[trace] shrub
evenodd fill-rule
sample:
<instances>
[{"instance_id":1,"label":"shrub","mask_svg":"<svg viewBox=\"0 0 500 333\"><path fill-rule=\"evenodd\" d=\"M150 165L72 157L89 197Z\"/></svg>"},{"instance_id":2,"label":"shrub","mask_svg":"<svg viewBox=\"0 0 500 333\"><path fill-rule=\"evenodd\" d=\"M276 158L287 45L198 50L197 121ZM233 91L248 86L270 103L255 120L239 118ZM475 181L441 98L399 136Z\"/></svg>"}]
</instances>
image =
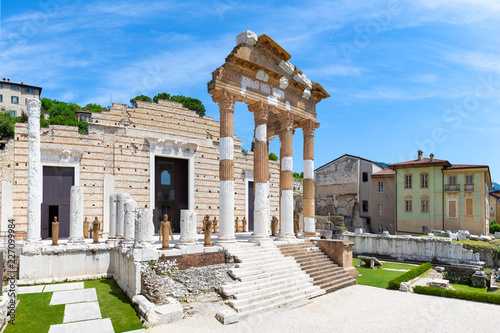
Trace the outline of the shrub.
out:
<instances>
[{"instance_id":1,"label":"shrub","mask_svg":"<svg viewBox=\"0 0 500 333\"><path fill-rule=\"evenodd\" d=\"M500 232L500 225L496 222L498 221L494 220L490 222L490 226L489 229L491 230L489 230L491 234L494 234L496 232Z\"/></svg>"},{"instance_id":2,"label":"shrub","mask_svg":"<svg viewBox=\"0 0 500 333\"><path fill-rule=\"evenodd\" d=\"M269 154L269 160L273 160L274 161L278 160L278 158L276 154L272 152Z\"/></svg>"},{"instance_id":3,"label":"shrub","mask_svg":"<svg viewBox=\"0 0 500 333\"><path fill-rule=\"evenodd\" d=\"M419 294L430 295L452 298L488 303L496 304L500 304L500 294L481 293L472 291L467 291L451 290L439 288L429 287L417 286L413 288L414 292Z\"/></svg>"},{"instance_id":4,"label":"shrub","mask_svg":"<svg viewBox=\"0 0 500 333\"><path fill-rule=\"evenodd\" d=\"M388 289L391 289L398 290L401 282L406 282L416 277L430 269L432 267L431 263L425 263L421 265L412 269L404 274L388 282Z\"/></svg>"}]
</instances>

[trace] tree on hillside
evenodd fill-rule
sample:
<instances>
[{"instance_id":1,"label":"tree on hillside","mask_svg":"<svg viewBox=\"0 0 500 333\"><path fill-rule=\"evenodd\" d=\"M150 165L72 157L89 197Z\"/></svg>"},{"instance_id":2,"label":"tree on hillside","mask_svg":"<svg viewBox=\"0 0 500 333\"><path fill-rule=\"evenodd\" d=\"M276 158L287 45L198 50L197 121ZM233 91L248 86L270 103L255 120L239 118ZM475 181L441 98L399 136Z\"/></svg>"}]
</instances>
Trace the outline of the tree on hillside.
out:
<instances>
[{"instance_id":1,"label":"tree on hillside","mask_svg":"<svg viewBox=\"0 0 500 333\"><path fill-rule=\"evenodd\" d=\"M140 95L131 99L130 102L133 107L137 107L136 102L137 101L152 102L151 98L145 95Z\"/></svg>"},{"instance_id":2,"label":"tree on hillside","mask_svg":"<svg viewBox=\"0 0 500 333\"><path fill-rule=\"evenodd\" d=\"M10 138L14 136L14 128L15 120L11 113L11 111L6 111L4 112L0 112L0 138Z\"/></svg>"},{"instance_id":3,"label":"tree on hillside","mask_svg":"<svg viewBox=\"0 0 500 333\"><path fill-rule=\"evenodd\" d=\"M107 108L100 106L102 105L91 103L89 103L83 107L84 110L88 110L92 112L100 112L106 110L107 110Z\"/></svg>"},{"instance_id":4,"label":"tree on hillside","mask_svg":"<svg viewBox=\"0 0 500 333\"><path fill-rule=\"evenodd\" d=\"M77 117L72 109L74 106L73 107L63 102L59 102L61 103L54 103L50 109L49 110L50 121L52 124L53 118L63 119L61 118L67 118L67 121L77 121ZM81 108L77 108L77 110L79 109ZM72 103L75 105L77 104Z\"/></svg>"},{"instance_id":5,"label":"tree on hillside","mask_svg":"<svg viewBox=\"0 0 500 333\"><path fill-rule=\"evenodd\" d=\"M153 97L153 102L158 103L158 101L159 99L164 100L170 100L171 97L170 94L163 92L164 93L160 93Z\"/></svg>"},{"instance_id":6,"label":"tree on hillside","mask_svg":"<svg viewBox=\"0 0 500 333\"><path fill-rule=\"evenodd\" d=\"M195 98L188 97L181 95L171 95L165 92L155 95L153 101L157 104L159 99L172 101L177 102L182 104L182 106L196 112L199 116L204 116L206 111L204 106L202 102Z\"/></svg>"}]
</instances>

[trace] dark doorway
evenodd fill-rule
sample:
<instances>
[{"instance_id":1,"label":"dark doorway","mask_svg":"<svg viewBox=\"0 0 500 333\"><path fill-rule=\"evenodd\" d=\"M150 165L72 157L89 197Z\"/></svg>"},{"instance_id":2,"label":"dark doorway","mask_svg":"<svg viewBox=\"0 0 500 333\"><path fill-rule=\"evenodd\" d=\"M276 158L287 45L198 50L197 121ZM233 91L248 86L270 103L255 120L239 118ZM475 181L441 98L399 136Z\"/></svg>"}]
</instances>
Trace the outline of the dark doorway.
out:
<instances>
[{"instance_id":1,"label":"dark doorway","mask_svg":"<svg viewBox=\"0 0 500 333\"><path fill-rule=\"evenodd\" d=\"M177 159L162 157L155 157L155 205L154 216L155 232L159 232L159 226L164 214L168 214L171 222L173 232L180 232L180 211L184 209L188 209L188 193L189 189L188 178L188 160L184 159Z\"/></svg>"},{"instance_id":2,"label":"dark doorway","mask_svg":"<svg viewBox=\"0 0 500 333\"><path fill-rule=\"evenodd\" d=\"M53 167L43 166L43 186L42 217L42 226L41 234L42 238L48 238L52 236L51 227L51 223L57 215L59 223L59 237L69 237L70 201L70 194L71 188L74 184L74 167Z\"/></svg>"},{"instance_id":3,"label":"dark doorway","mask_svg":"<svg viewBox=\"0 0 500 333\"><path fill-rule=\"evenodd\" d=\"M253 231L254 229L254 182L249 180L248 185L248 231Z\"/></svg>"}]
</instances>

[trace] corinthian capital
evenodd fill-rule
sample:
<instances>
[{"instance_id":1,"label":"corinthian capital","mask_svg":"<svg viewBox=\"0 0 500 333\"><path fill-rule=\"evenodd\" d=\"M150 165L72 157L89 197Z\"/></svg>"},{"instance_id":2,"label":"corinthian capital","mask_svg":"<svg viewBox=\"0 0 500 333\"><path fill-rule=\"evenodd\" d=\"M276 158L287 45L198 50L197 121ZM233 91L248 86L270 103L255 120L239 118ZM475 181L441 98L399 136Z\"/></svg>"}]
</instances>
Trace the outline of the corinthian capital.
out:
<instances>
[{"instance_id":1,"label":"corinthian capital","mask_svg":"<svg viewBox=\"0 0 500 333\"><path fill-rule=\"evenodd\" d=\"M240 101L240 96L236 94L229 92L225 90L219 90L221 91L216 91L212 96L212 100L216 103L220 104L219 105L220 110L229 110L234 111L234 106L235 102Z\"/></svg>"}]
</instances>

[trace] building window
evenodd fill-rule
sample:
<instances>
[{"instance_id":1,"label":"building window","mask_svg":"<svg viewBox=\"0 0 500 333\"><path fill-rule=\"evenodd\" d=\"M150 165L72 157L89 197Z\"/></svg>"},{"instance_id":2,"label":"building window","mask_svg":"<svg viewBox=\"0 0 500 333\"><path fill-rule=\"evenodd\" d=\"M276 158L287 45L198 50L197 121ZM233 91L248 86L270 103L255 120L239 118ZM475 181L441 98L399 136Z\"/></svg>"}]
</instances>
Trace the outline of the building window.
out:
<instances>
[{"instance_id":1,"label":"building window","mask_svg":"<svg viewBox=\"0 0 500 333\"><path fill-rule=\"evenodd\" d=\"M455 199L452 199L448 200L448 218L457 218L457 200Z\"/></svg>"},{"instance_id":2,"label":"building window","mask_svg":"<svg viewBox=\"0 0 500 333\"><path fill-rule=\"evenodd\" d=\"M382 216L383 214L383 204L378 204L378 215Z\"/></svg>"},{"instance_id":3,"label":"building window","mask_svg":"<svg viewBox=\"0 0 500 333\"><path fill-rule=\"evenodd\" d=\"M364 200L362 202L362 206L363 212L368 212L368 201Z\"/></svg>"},{"instance_id":4,"label":"building window","mask_svg":"<svg viewBox=\"0 0 500 333\"><path fill-rule=\"evenodd\" d=\"M429 200L427 199L422 199L421 202L421 211L426 213L429 212Z\"/></svg>"},{"instance_id":5,"label":"building window","mask_svg":"<svg viewBox=\"0 0 500 333\"><path fill-rule=\"evenodd\" d=\"M465 198L465 215L469 215L470 216L474 215L474 211L473 198Z\"/></svg>"},{"instance_id":6,"label":"building window","mask_svg":"<svg viewBox=\"0 0 500 333\"><path fill-rule=\"evenodd\" d=\"M363 182L367 182L368 180L368 172L363 172L362 176Z\"/></svg>"},{"instance_id":7,"label":"building window","mask_svg":"<svg viewBox=\"0 0 500 333\"><path fill-rule=\"evenodd\" d=\"M19 104L19 97L17 96L11 96L11 103L14 104Z\"/></svg>"},{"instance_id":8,"label":"building window","mask_svg":"<svg viewBox=\"0 0 500 333\"><path fill-rule=\"evenodd\" d=\"M27 93L34 94L34 89L30 88L24 88L24 92Z\"/></svg>"},{"instance_id":9,"label":"building window","mask_svg":"<svg viewBox=\"0 0 500 333\"><path fill-rule=\"evenodd\" d=\"M448 179L449 180L449 184L452 185L456 185L457 183L457 179L456 175L450 175Z\"/></svg>"},{"instance_id":10,"label":"building window","mask_svg":"<svg viewBox=\"0 0 500 333\"><path fill-rule=\"evenodd\" d=\"M11 110L11 115L14 117L18 116L17 115L17 111L13 110Z\"/></svg>"},{"instance_id":11,"label":"building window","mask_svg":"<svg viewBox=\"0 0 500 333\"><path fill-rule=\"evenodd\" d=\"M412 176L411 174L407 174L406 176L405 174L405 188L410 189L412 188Z\"/></svg>"},{"instance_id":12,"label":"building window","mask_svg":"<svg viewBox=\"0 0 500 333\"><path fill-rule=\"evenodd\" d=\"M4 84L0 83L0 89L3 89L3 85Z\"/></svg>"},{"instance_id":13,"label":"building window","mask_svg":"<svg viewBox=\"0 0 500 333\"><path fill-rule=\"evenodd\" d=\"M421 174L421 188L428 188L428 174Z\"/></svg>"},{"instance_id":14,"label":"building window","mask_svg":"<svg viewBox=\"0 0 500 333\"><path fill-rule=\"evenodd\" d=\"M468 184L474 184L473 179L473 175L471 174L469 174L465 176L465 183Z\"/></svg>"},{"instance_id":15,"label":"building window","mask_svg":"<svg viewBox=\"0 0 500 333\"><path fill-rule=\"evenodd\" d=\"M383 182L378 182L378 192L382 193L383 191Z\"/></svg>"},{"instance_id":16,"label":"building window","mask_svg":"<svg viewBox=\"0 0 500 333\"><path fill-rule=\"evenodd\" d=\"M405 200L405 212L412 212L412 199L410 198L406 199Z\"/></svg>"},{"instance_id":17,"label":"building window","mask_svg":"<svg viewBox=\"0 0 500 333\"><path fill-rule=\"evenodd\" d=\"M0 94L0 102L3 102L3 95Z\"/></svg>"},{"instance_id":18,"label":"building window","mask_svg":"<svg viewBox=\"0 0 500 333\"><path fill-rule=\"evenodd\" d=\"M11 90L15 91L19 91L20 89L20 87L15 85L12 85L10 86Z\"/></svg>"},{"instance_id":19,"label":"building window","mask_svg":"<svg viewBox=\"0 0 500 333\"><path fill-rule=\"evenodd\" d=\"M86 115L82 115L81 117L81 121L83 122L87 122L87 116Z\"/></svg>"}]
</instances>

